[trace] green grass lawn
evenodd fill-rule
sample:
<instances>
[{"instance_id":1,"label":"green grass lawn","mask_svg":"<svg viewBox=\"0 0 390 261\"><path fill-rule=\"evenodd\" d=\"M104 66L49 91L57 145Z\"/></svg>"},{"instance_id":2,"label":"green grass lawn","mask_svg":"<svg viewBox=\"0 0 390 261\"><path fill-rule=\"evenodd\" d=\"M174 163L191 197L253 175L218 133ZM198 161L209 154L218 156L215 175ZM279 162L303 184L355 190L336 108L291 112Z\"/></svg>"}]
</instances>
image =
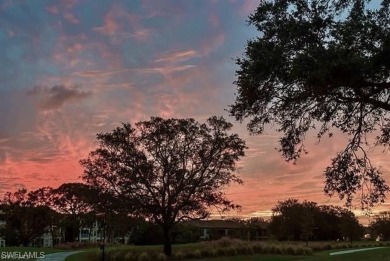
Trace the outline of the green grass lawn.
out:
<instances>
[{"instance_id":1,"label":"green grass lawn","mask_svg":"<svg viewBox=\"0 0 390 261\"><path fill-rule=\"evenodd\" d=\"M225 257L207 258L201 259L195 260L197 259L191 259L191 261L287 261L302 260L301 257L297 256L281 255L253 255L249 256L237 256L229 257L223 256Z\"/></svg>"},{"instance_id":2,"label":"green grass lawn","mask_svg":"<svg viewBox=\"0 0 390 261\"><path fill-rule=\"evenodd\" d=\"M216 258L200 259L195 261L291 261L347 261L351 260L356 261L390 261L390 248L386 246L386 248L364 251L347 254L338 255L330 256L329 254L333 252L341 251L343 250L336 250L324 251L316 253L312 256L308 256L302 257L298 256L278 255L262 255L244 256L224 257Z\"/></svg>"},{"instance_id":3,"label":"green grass lawn","mask_svg":"<svg viewBox=\"0 0 390 261\"><path fill-rule=\"evenodd\" d=\"M239 256L235 256L229 257L225 256L213 258L191 259L187 261L198 261L346 261L350 260L357 261L390 261L390 247L386 247L386 248L364 251L346 254L330 256L329 254L333 252L341 251L343 250L334 250L324 251L318 252L311 256L303 256L281 255L268 255L260 254L248 256L249 255ZM161 250L161 246L121 246L114 249L118 249L125 250L130 249L157 250ZM87 252L86 252L73 255L67 258L66 261L87 261ZM175 245L173 249L181 249L185 248L189 249L197 247L196 244L189 244L185 245ZM99 251L96 249L90 249L86 251Z\"/></svg>"},{"instance_id":4,"label":"green grass lawn","mask_svg":"<svg viewBox=\"0 0 390 261\"><path fill-rule=\"evenodd\" d=\"M335 250L319 252L314 255L309 257L305 257L297 260L302 261L344 261L348 260L359 261L390 261L390 247L385 247L385 248L370 250L352 253L330 256L329 254L333 252L341 251L343 250Z\"/></svg>"}]
</instances>

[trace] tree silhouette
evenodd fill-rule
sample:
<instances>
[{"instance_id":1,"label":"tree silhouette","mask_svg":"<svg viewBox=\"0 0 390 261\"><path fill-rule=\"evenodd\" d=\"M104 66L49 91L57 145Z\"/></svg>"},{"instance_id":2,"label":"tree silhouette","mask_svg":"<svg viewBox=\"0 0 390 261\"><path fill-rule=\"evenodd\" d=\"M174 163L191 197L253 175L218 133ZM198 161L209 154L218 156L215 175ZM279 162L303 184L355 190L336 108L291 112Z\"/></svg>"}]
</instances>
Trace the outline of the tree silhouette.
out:
<instances>
[{"instance_id":1,"label":"tree silhouette","mask_svg":"<svg viewBox=\"0 0 390 261\"><path fill-rule=\"evenodd\" d=\"M237 169L236 162L244 155L245 143L237 135L228 133L232 126L221 117L214 117L208 119L206 123L201 124L192 119L164 119L157 117L153 117L148 121L137 122L133 128L131 124L126 123L110 132L97 134L97 149L91 152L88 158L80 161L84 168L83 179L89 184L126 205L129 211L136 215L146 218L156 223L162 227L164 235L164 253L171 256L171 231L174 225L182 220L206 218L210 213L210 207L215 206L224 211L238 207L226 198L222 189L232 183L243 183L234 173Z\"/></svg>"},{"instance_id":2,"label":"tree silhouette","mask_svg":"<svg viewBox=\"0 0 390 261\"><path fill-rule=\"evenodd\" d=\"M255 26L260 33L258 37L248 41L244 57L236 60L238 67L236 84L238 88L235 102L228 111L239 120L250 119L247 127L252 134L263 133L266 125L278 125L277 131L284 135L280 139L280 151L286 160L295 162L302 154L307 152L304 143L308 130L316 129L319 141L325 135L331 137L336 129L349 137L346 147L336 155L325 172L326 181L324 191L329 196L336 194L346 201L346 206L352 206L356 200L360 207L365 208L384 201L386 193L389 189L377 168L372 165L367 154L367 149L370 145L383 146L388 150L390 138L390 76L390 18L389 1L349 0L277 0L273 1L261 1L259 6L249 18L249 23ZM370 140L367 134L374 133L379 135L374 139ZM376 3L377 7L371 8Z\"/></svg>"},{"instance_id":3,"label":"tree silhouette","mask_svg":"<svg viewBox=\"0 0 390 261\"><path fill-rule=\"evenodd\" d=\"M46 228L51 223L52 210L46 206L36 205L34 201L30 200L29 196L26 189L20 189L12 193L13 192L7 192L1 202L1 209L3 213L1 220L5 222L4 233L5 238L10 245L20 245L27 246L44 233Z\"/></svg>"},{"instance_id":4,"label":"tree silhouette","mask_svg":"<svg viewBox=\"0 0 390 261\"><path fill-rule=\"evenodd\" d=\"M381 240L386 240L387 242L390 238L390 212L388 211L384 211L375 215L373 219L370 224L370 226L373 231L376 235L381 237Z\"/></svg>"},{"instance_id":5,"label":"tree silhouette","mask_svg":"<svg viewBox=\"0 0 390 261\"><path fill-rule=\"evenodd\" d=\"M95 198L97 195L96 191L86 184L76 182L74 183L65 183L54 189L51 189L50 198L50 206L59 213L64 215L61 221L62 225L65 229L65 240L70 242L74 241L79 234L80 227L88 225L94 221L89 217L94 208L95 202ZM84 223L89 220L89 224Z\"/></svg>"}]
</instances>

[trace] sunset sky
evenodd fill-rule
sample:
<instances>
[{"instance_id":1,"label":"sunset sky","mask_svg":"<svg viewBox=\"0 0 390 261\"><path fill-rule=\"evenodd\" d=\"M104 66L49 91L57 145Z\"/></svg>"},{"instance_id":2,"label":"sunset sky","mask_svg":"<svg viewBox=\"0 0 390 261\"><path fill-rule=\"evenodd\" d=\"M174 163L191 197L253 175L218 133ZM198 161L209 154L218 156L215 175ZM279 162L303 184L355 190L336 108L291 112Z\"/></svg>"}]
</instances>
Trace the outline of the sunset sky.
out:
<instances>
[{"instance_id":1,"label":"sunset sky","mask_svg":"<svg viewBox=\"0 0 390 261\"><path fill-rule=\"evenodd\" d=\"M255 216L267 216L278 200L293 198L312 200L322 204L341 204L337 198L330 199L323 194L323 171L337 151L342 150L346 143L346 137L342 136L323 140L316 145L315 133L310 134L307 142L309 153L295 165L285 162L275 149L279 137L274 129L268 129L266 135L250 136L244 125L234 121L225 110L234 102L235 58L243 54L247 40L258 36L258 32L246 23L247 17L259 5L257 0L203 0L189 1L143 0L135 1L87 0L37 0L31 1L1 0L0 8L0 194L23 187L30 190L45 186L57 186L63 183L80 181L82 169L78 162L94 148L95 133L112 130L122 122L136 122L154 116L182 118L193 118L202 121L213 115L223 115L234 124L234 131L248 142L247 156L239 163L241 168L240 175L244 181L244 185L231 187L226 192L229 197L242 206L242 212L230 215ZM371 152L373 163L381 167L386 179L390 182L390 166L389 155L384 153L378 148ZM388 208L386 203L375 210Z\"/></svg>"}]
</instances>

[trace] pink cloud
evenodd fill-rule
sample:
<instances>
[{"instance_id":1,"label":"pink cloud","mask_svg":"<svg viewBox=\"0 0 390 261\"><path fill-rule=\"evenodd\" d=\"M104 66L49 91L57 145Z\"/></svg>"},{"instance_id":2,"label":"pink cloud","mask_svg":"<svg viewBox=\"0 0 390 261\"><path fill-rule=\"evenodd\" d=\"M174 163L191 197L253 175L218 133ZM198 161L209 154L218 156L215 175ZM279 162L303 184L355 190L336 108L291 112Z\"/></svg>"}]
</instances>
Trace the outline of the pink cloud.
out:
<instances>
[{"instance_id":1,"label":"pink cloud","mask_svg":"<svg viewBox=\"0 0 390 261\"><path fill-rule=\"evenodd\" d=\"M141 42L145 42L149 40L151 35L151 31L150 29L140 28L139 29L135 29L135 32L131 34L129 34L129 37L133 37L137 40Z\"/></svg>"},{"instance_id":2,"label":"pink cloud","mask_svg":"<svg viewBox=\"0 0 390 261\"><path fill-rule=\"evenodd\" d=\"M200 52L204 55L206 55L217 49L223 45L225 41L225 36L223 32L221 31L214 36L203 40L202 47L202 52Z\"/></svg>"},{"instance_id":3,"label":"pink cloud","mask_svg":"<svg viewBox=\"0 0 390 261\"><path fill-rule=\"evenodd\" d=\"M197 51L193 50L185 50L183 51L177 51L165 52L159 55L154 61L156 63L176 63L185 61L195 57L199 57L200 55Z\"/></svg>"},{"instance_id":4,"label":"pink cloud","mask_svg":"<svg viewBox=\"0 0 390 261\"><path fill-rule=\"evenodd\" d=\"M255 12L256 9L259 5L259 1L253 0L241 0L237 2L240 4L240 8L238 10L239 15L246 17L252 13Z\"/></svg>"},{"instance_id":5,"label":"pink cloud","mask_svg":"<svg viewBox=\"0 0 390 261\"><path fill-rule=\"evenodd\" d=\"M112 71L107 70L103 71L84 71L74 72L73 75L89 78L104 77L113 75L125 72L131 71L131 69L118 68L120 69L110 70Z\"/></svg>"},{"instance_id":6,"label":"pink cloud","mask_svg":"<svg viewBox=\"0 0 390 261\"><path fill-rule=\"evenodd\" d=\"M80 0L61 0L61 3L66 7L64 8L70 9L74 7L78 2Z\"/></svg>"},{"instance_id":7,"label":"pink cloud","mask_svg":"<svg viewBox=\"0 0 390 261\"><path fill-rule=\"evenodd\" d=\"M113 14L117 11L113 11L116 9L112 9L105 15L104 19L104 23L102 27L94 28L94 30L98 31L103 34L110 35L112 35L118 31L119 26L115 19L115 14Z\"/></svg>"},{"instance_id":8,"label":"pink cloud","mask_svg":"<svg viewBox=\"0 0 390 261\"><path fill-rule=\"evenodd\" d=\"M220 17L216 14L214 13L209 16L209 21L212 27L217 28L221 27L220 26Z\"/></svg>"},{"instance_id":9,"label":"pink cloud","mask_svg":"<svg viewBox=\"0 0 390 261\"><path fill-rule=\"evenodd\" d=\"M57 6L50 6L46 7L46 9L49 13L54 14L59 14L59 11Z\"/></svg>"},{"instance_id":10,"label":"pink cloud","mask_svg":"<svg viewBox=\"0 0 390 261\"><path fill-rule=\"evenodd\" d=\"M119 43L123 41L128 38L133 38L139 41L144 42L150 39L151 29L146 28L140 23L141 17L134 14L124 11L119 5L113 5L104 17L103 26L93 28L93 30L110 37L113 43Z\"/></svg>"},{"instance_id":11,"label":"pink cloud","mask_svg":"<svg viewBox=\"0 0 390 261\"><path fill-rule=\"evenodd\" d=\"M76 18L74 14L70 12L65 12L64 14L64 18L69 22L74 24L78 24L80 22L78 18Z\"/></svg>"}]
</instances>

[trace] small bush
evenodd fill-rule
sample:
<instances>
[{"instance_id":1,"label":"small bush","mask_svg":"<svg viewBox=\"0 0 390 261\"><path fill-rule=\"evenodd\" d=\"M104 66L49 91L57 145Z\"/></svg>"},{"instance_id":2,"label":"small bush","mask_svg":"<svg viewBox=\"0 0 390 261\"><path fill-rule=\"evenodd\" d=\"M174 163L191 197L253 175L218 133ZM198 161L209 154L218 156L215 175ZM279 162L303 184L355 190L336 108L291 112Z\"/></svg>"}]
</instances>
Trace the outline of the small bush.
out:
<instances>
[{"instance_id":1,"label":"small bush","mask_svg":"<svg viewBox=\"0 0 390 261\"><path fill-rule=\"evenodd\" d=\"M251 246L246 246L246 254L247 254L251 255L255 253L254 252L253 245L249 245Z\"/></svg>"},{"instance_id":2,"label":"small bush","mask_svg":"<svg viewBox=\"0 0 390 261\"><path fill-rule=\"evenodd\" d=\"M296 247L292 248L294 249L294 255L304 255L304 248L302 247Z\"/></svg>"},{"instance_id":3,"label":"small bush","mask_svg":"<svg viewBox=\"0 0 390 261\"><path fill-rule=\"evenodd\" d=\"M200 250L195 250L193 251L188 251L184 253L184 259L200 259L202 256Z\"/></svg>"},{"instance_id":4,"label":"small bush","mask_svg":"<svg viewBox=\"0 0 390 261\"><path fill-rule=\"evenodd\" d=\"M175 252L173 256L174 256L174 259L179 260L183 260L184 259L184 255L182 251L179 251Z\"/></svg>"},{"instance_id":5,"label":"small bush","mask_svg":"<svg viewBox=\"0 0 390 261\"><path fill-rule=\"evenodd\" d=\"M234 244L233 239L232 239L228 237L222 237L222 238L216 241L216 244L221 247L229 247L233 245Z\"/></svg>"},{"instance_id":6,"label":"small bush","mask_svg":"<svg viewBox=\"0 0 390 261\"><path fill-rule=\"evenodd\" d=\"M243 255L246 254L246 247L242 245L243 246L237 246L236 248L237 254Z\"/></svg>"},{"instance_id":7,"label":"small bush","mask_svg":"<svg viewBox=\"0 0 390 261\"><path fill-rule=\"evenodd\" d=\"M313 253L312 249L308 247L305 247L303 248L304 252L303 254L306 255L313 255Z\"/></svg>"},{"instance_id":8,"label":"small bush","mask_svg":"<svg viewBox=\"0 0 390 261\"><path fill-rule=\"evenodd\" d=\"M116 261L120 261L124 259L124 257L123 252L119 251L115 251L115 252L113 251L111 255L111 259L109 260Z\"/></svg>"},{"instance_id":9,"label":"small bush","mask_svg":"<svg viewBox=\"0 0 390 261\"><path fill-rule=\"evenodd\" d=\"M273 250L274 252L272 253L277 254L283 254L283 250L282 247L278 246L274 246Z\"/></svg>"},{"instance_id":10,"label":"small bush","mask_svg":"<svg viewBox=\"0 0 390 261\"><path fill-rule=\"evenodd\" d=\"M127 261L137 261L137 255L135 253L131 252L127 252L124 256L124 260Z\"/></svg>"},{"instance_id":11,"label":"small bush","mask_svg":"<svg viewBox=\"0 0 390 261\"><path fill-rule=\"evenodd\" d=\"M216 249L215 252L216 255L214 255L213 250L215 249L206 248L202 248L200 251L202 257L213 257L217 255Z\"/></svg>"},{"instance_id":12,"label":"small bush","mask_svg":"<svg viewBox=\"0 0 390 261\"><path fill-rule=\"evenodd\" d=\"M136 260L141 261L150 261L150 258L148 253L144 252L142 252L138 257L138 259Z\"/></svg>"},{"instance_id":13,"label":"small bush","mask_svg":"<svg viewBox=\"0 0 390 261\"><path fill-rule=\"evenodd\" d=\"M235 247L231 246L232 247L228 247L224 248L224 255L227 256L232 256L237 255L237 249Z\"/></svg>"},{"instance_id":14,"label":"small bush","mask_svg":"<svg viewBox=\"0 0 390 261\"><path fill-rule=\"evenodd\" d=\"M199 258L203 258L202 257L201 251L197 249L198 250L193 251L193 254L194 258L201 259Z\"/></svg>"},{"instance_id":15,"label":"small bush","mask_svg":"<svg viewBox=\"0 0 390 261\"><path fill-rule=\"evenodd\" d=\"M167 261L167 256L163 253L159 253L157 256L157 261Z\"/></svg>"},{"instance_id":16,"label":"small bush","mask_svg":"<svg viewBox=\"0 0 390 261\"><path fill-rule=\"evenodd\" d=\"M286 253L292 255L294 254L294 250L292 246L288 246L286 249Z\"/></svg>"},{"instance_id":17,"label":"small bush","mask_svg":"<svg viewBox=\"0 0 390 261\"><path fill-rule=\"evenodd\" d=\"M271 254L272 252L272 246L270 245L265 245L263 249L263 252L261 253L267 254Z\"/></svg>"},{"instance_id":18,"label":"small bush","mask_svg":"<svg viewBox=\"0 0 390 261\"><path fill-rule=\"evenodd\" d=\"M217 250L217 256L221 256L225 255L225 249L221 247L217 248L216 252Z\"/></svg>"},{"instance_id":19,"label":"small bush","mask_svg":"<svg viewBox=\"0 0 390 261\"><path fill-rule=\"evenodd\" d=\"M256 243L253 245L253 249L255 253L262 253L264 252L263 245L260 243Z\"/></svg>"}]
</instances>

